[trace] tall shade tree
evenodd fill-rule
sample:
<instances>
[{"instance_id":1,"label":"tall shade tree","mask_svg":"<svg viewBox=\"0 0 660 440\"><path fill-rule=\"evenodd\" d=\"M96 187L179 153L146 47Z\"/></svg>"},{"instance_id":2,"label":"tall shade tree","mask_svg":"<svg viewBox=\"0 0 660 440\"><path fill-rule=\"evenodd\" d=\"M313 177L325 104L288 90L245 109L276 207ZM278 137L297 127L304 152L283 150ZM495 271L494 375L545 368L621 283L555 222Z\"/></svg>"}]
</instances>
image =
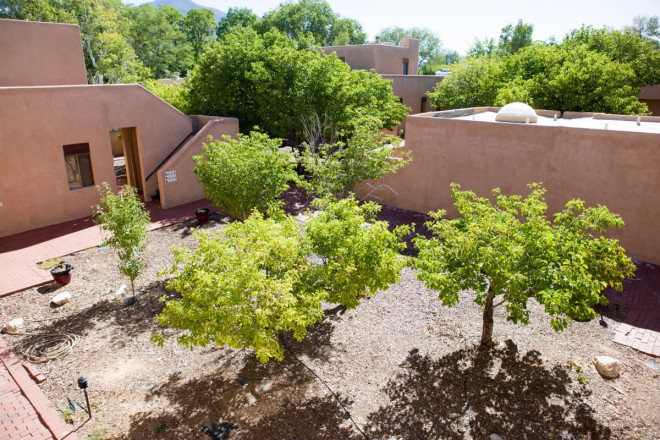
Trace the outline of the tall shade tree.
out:
<instances>
[{"instance_id":1,"label":"tall shade tree","mask_svg":"<svg viewBox=\"0 0 660 440\"><path fill-rule=\"evenodd\" d=\"M590 27L583 27L569 33L564 39L562 46L572 50L575 46L584 45L589 50L605 55L614 62L629 66L634 71L635 77L626 83L631 86L638 87L660 83L660 51L651 40L642 38L634 33L607 29L597 29Z\"/></svg>"},{"instance_id":2,"label":"tall shade tree","mask_svg":"<svg viewBox=\"0 0 660 440\"><path fill-rule=\"evenodd\" d=\"M193 55L195 63L199 60L199 57L202 52L213 40L216 25L213 11L209 9L190 9L183 22L183 27L185 31L187 39L192 44Z\"/></svg>"},{"instance_id":3,"label":"tall shade tree","mask_svg":"<svg viewBox=\"0 0 660 440\"><path fill-rule=\"evenodd\" d=\"M193 171L204 186L205 194L220 209L234 217L245 220L253 210L264 213L271 207L278 204L280 196L289 186L289 181L295 181L297 177L290 155L280 152L281 139L271 139L265 134L253 132L248 135L239 135L238 140L225 135L224 140L217 140L203 145L204 151L202 155L194 156L193 159L197 165Z\"/></svg>"},{"instance_id":4,"label":"tall shade tree","mask_svg":"<svg viewBox=\"0 0 660 440\"><path fill-rule=\"evenodd\" d=\"M640 81L631 63L614 61L608 54L589 49L587 45L570 41L560 45L551 45L536 43L508 56L483 56L466 58L452 68L452 74L439 83L429 95L432 105L439 108L461 108L477 106L500 106L516 101L522 101L536 108L564 111L577 111L640 115L648 114L648 107L636 99L640 89L635 85Z\"/></svg>"},{"instance_id":5,"label":"tall shade tree","mask_svg":"<svg viewBox=\"0 0 660 440\"><path fill-rule=\"evenodd\" d=\"M656 47L660 48L660 17L656 15L651 16L643 15L634 17L632 25L624 28L625 31L632 33L644 39L650 40Z\"/></svg>"},{"instance_id":6,"label":"tall shade tree","mask_svg":"<svg viewBox=\"0 0 660 440\"><path fill-rule=\"evenodd\" d=\"M308 34L312 36L314 44L325 46L335 44L335 39L347 37L349 44L360 44L366 42L366 35L357 21L344 19L334 12L326 0L299 0L282 3L275 9L266 13L257 25L262 34L274 27L293 39L299 39Z\"/></svg>"},{"instance_id":7,"label":"tall shade tree","mask_svg":"<svg viewBox=\"0 0 660 440\"><path fill-rule=\"evenodd\" d=\"M389 232L386 222L373 221L379 207L371 203L361 205L351 198L340 202L324 203L322 212L301 227L294 218L273 212L274 217L266 218L255 212L244 222L233 222L217 233L196 232L199 247L193 250L181 247L175 249L174 264L166 273L172 276L166 285L181 294L180 298L167 300L163 312L155 319L163 326L186 330L177 337L178 342L187 347L212 344L254 348L256 357L263 363L271 359L281 360L285 353L279 339L281 332L290 331L297 340L302 340L309 328L323 318L322 302L326 301L350 308L357 307L362 298L370 296L398 281L405 261L397 254L403 246L400 237L408 231L404 227ZM153 340L162 345L166 336L162 333L153 335Z\"/></svg>"},{"instance_id":8,"label":"tall shade tree","mask_svg":"<svg viewBox=\"0 0 660 440\"><path fill-rule=\"evenodd\" d=\"M452 74L446 77L437 85L433 91L428 93L431 105L437 108L463 108L493 105L503 81L501 62L499 58L493 58L484 55L477 57L468 57L452 67Z\"/></svg>"},{"instance_id":9,"label":"tall shade tree","mask_svg":"<svg viewBox=\"0 0 660 440\"><path fill-rule=\"evenodd\" d=\"M632 275L635 267L616 240L604 237L607 228L624 226L622 219L603 206L587 209L583 201L575 199L567 203L564 210L554 215L552 222L546 217L547 206L544 201L545 190L537 184L530 184L531 192L526 199L516 195L506 196L498 189L492 191L492 200L478 197L471 191L461 191L457 184L452 184L452 193L459 216L452 220L445 220L446 211L436 211L428 225L433 235L430 239L420 237L415 240L415 245L419 250L419 258L412 263L418 270L417 276L428 288L438 291L442 304L451 307L459 301L459 291L474 291L474 301L484 308L482 333L480 345L485 348L492 344L494 308L504 304L507 312L507 320L528 325L530 314L527 304L532 298L542 304L551 318L550 324L555 331L563 330L575 319L591 319L597 315L592 306L608 303L602 292L608 285L621 292L623 279Z\"/></svg>"},{"instance_id":10,"label":"tall shade tree","mask_svg":"<svg viewBox=\"0 0 660 440\"><path fill-rule=\"evenodd\" d=\"M633 68L628 64L612 61L607 55L589 50L585 45L575 45L571 48L564 46L533 45L504 60L504 75L509 80L499 88L494 104L500 106L515 101L523 101L536 108L570 111L600 112L619 114L648 114L648 107L637 99L639 89L634 86L637 79Z\"/></svg>"},{"instance_id":11,"label":"tall shade tree","mask_svg":"<svg viewBox=\"0 0 660 440\"><path fill-rule=\"evenodd\" d=\"M519 50L532 44L533 25L524 22L520 19L515 26L510 24L502 28L498 44L498 49L503 52L512 54L518 52Z\"/></svg>"},{"instance_id":12,"label":"tall shade tree","mask_svg":"<svg viewBox=\"0 0 660 440\"><path fill-rule=\"evenodd\" d=\"M182 15L178 15L169 9L158 9L148 4L137 7L132 7L125 10L124 15L126 22L126 33L130 42L136 53L146 67L150 67L153 78L163 78L174 72L180 72L188 69L190 65L186 60L187 50L183 44L185 34L181 31Z\"/></svg>"},{"instance_id":13,"label":"tall shade tree","mask_svg":"<svg viewBox=\"0 0 660 440\"><path fill-rule=\"evenodd\" d=\"M229 32L231 28L235 26L246 27L255 27L259 19L257 15L249 8L240 8L231 7L227 10L226 16L221 19L217 26L216 34L219 39Z\"/></svg>"},{"instance_id":14,"label":"tall shade tree","mask_svg":"<svg viewBox=\"0 0 660 440\"><path fill-rule=\"evenodd\" d=\"M334 55L327 56L309 46L310 41L293 41L275 29L261 35L252 28L234 27L231 32L218 41L207 51L191 74L185 86L188 105L187 113L209 114L233 116L240 119L242 130L248 131L257 126L275 136L292 139L301 137L304 118L312 114L323 115L339 130L352 128L352 120L362 115L378 119L381 128L397 126L409 110L393 95L390 82L383 79L377 73L361 70L353 70Z\"/></svg>"}]
</instances>

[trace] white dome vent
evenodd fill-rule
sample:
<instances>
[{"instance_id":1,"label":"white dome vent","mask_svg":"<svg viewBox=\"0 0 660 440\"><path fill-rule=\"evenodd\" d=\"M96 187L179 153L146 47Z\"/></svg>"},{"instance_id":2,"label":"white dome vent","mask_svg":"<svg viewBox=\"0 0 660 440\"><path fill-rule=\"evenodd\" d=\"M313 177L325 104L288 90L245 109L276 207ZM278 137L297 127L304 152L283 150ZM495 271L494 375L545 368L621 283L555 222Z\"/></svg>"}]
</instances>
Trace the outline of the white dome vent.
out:
<instances>
[{"instance_id":1,"label":"white dome vent","mask_svg":"<svg viewBox=\"0 0 660 440\"><path fill-rule=\"evenodd\" d=\"M506 105L499 110L495 119L496 121L505 122L530 123L536 123L538 118L536 113L532 107L524 103L519 102L515 102Z\"/></svg>"}]
</instances>

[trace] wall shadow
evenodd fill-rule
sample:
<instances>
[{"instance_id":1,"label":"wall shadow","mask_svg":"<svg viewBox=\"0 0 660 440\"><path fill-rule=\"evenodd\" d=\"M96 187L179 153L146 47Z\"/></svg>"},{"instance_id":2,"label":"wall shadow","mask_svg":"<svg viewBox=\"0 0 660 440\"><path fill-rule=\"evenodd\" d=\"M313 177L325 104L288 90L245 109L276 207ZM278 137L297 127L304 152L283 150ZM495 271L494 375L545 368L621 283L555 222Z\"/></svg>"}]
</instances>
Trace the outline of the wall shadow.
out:
<instances>
[{"instance_id":1,"label":"wall shadow","mask_svg":"<svg viewBox=\"0 0 660 440\"><path fill-rule=\"evenodd\" d=\"M389 396L390 403L369 416L368 431L376 438L419 439L438 438L453 439L473 438L482 439L494 433L506 439L557 439L576 438L609 439L611 430L594 419L594 410L585 402L590 390L572 383L568 367L557 365L547 369L543 364L539 352L531 350L522 356L513 342L507 341L503 348L487 351L468 349L456 351L436 360L412 350L403 364L403 371L382 390Z\"/></svg>"}]
</instances>

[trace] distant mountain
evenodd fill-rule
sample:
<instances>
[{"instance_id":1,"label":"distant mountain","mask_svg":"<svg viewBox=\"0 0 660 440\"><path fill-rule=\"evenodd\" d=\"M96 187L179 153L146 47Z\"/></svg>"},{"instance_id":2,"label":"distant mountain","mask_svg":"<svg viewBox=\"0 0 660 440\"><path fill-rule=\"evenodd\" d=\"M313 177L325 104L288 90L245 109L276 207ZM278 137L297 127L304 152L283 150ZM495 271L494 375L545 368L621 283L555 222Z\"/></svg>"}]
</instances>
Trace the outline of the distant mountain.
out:
<instances>
[{"instance_id":1,"label":"distant mountain","mask_svg":"<svg viewBox=\"0 0 660 440\"><path fill-rule=\"evenodd\" d=\"M215 16L215 21L218 22L227 15L226 13L220 10L213 8L200 5L190 0L156 0L146 3L155 7L162 6L170 6L176 9L183 14L186 15L190 9L209 9L213 11Z\"/></svg>"}]
</instances>

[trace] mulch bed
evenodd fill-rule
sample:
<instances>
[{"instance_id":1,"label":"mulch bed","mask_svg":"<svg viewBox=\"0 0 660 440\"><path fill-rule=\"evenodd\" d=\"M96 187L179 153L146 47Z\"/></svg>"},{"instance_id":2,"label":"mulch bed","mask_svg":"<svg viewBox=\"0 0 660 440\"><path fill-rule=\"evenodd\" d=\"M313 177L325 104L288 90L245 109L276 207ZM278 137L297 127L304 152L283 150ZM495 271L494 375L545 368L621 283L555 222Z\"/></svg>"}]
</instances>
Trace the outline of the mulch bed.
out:
<instances>
[{"instance_id":1,"label":"mulch bed","mask_svg":"<svg viewBox=\"0 0 660 440\"><path fill-rule=\"evenodd\" d=\"M137 281L138 303L122 309L113 298L120 285L128 282L116 271L116 256L110 248L101 247L65 256L76 267L72 283L60 289L51 284L2 298L1 322L20 316L27 320L26 333L74 333L82 337L71 354L39 366L48 380L40 386L55 405L64 411L70 398L85 403L75 379L88 375L93 416L90 422L80 409L72 417L80 439L103 427L109 439L483 439L494 433L505 439L655 439L660 431L660 372L651 367L660 360L612 342L613 329L622 321L625 311L604 308L602 321L577 322L562 333L554 333L540 305L530 301L531 325L523 326L507 323L502 308L495 309L495 333L499 346L488 353L474 349L481 331L481 310L466 291L456 307L444 308L435 294L422 286L411 269L404 269L400 282L348 312L328 304L325 319L312 329L301 344L284 334L287 350L284 361L260 365L249 350L208 347L189 350L175 344L176 332L165 330L171 337L162 348L149 341L152 332L161 330L152 320L164 307L158 298L170 295L157 271L172 263L171 245L194 246L195 220L151 232L145 254L145 272ZM615 356L622 362L622 377L607 381L597 373L590 360L597 355ZM50 308L50 298L64 290L72 294L71 302L59 308ZM17 355L28 336L2 335ZM202 230L217 230L231 220L216 213ZM580 384L573 364L581 367L588 384Z\"/></svg>"}]
</instances>

